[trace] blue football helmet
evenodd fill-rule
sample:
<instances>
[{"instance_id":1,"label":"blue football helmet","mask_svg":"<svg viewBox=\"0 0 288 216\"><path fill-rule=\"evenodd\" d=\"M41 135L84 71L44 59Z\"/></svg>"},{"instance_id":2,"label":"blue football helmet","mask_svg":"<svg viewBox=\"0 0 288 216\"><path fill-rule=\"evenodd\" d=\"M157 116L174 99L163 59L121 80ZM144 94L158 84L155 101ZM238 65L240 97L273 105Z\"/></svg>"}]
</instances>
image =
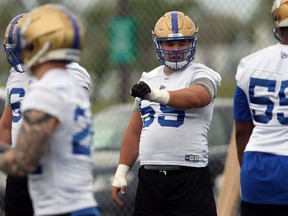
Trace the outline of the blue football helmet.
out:
<instances>
[{"instance_id":1,"label":"blue football helmet","mask_svg":"<svg viewBox=\"0 0 288 216\"><path fill-rule=\"evenodd\" d=\"M13 18L9 24L6 29L5 34L3 45L4 51L5 52L8 63L18 72L25 72L25 71L22 64L22 60L19 54L17 54L16 49L16 38L17 40L16 34L16 30L18 26L22 23L23 19L26 14L21 14Z\"/></svg>"},{"instance_id":2,"label":"blue football helmet","mask_svg":"<svg viewBox=\"0 0 288 216\"><path fill-rule=\"evenodd\" d=\"M160 62L169 68L173 70L179 70L187 66L194 58L198 36L198 30L193 22L188 16L181 12L177 11L171 11L173 12L168 12L163 15L157 22L152 33L152 37L156 50L157 57ZM191 40L189 48L181 50L175 51L177 50L166 50L162 49L161 42L166 41L178 41L181 40ZM172 55L178 55L182 57L181 60L172 60Z\"/></svg>"}]
</instances>

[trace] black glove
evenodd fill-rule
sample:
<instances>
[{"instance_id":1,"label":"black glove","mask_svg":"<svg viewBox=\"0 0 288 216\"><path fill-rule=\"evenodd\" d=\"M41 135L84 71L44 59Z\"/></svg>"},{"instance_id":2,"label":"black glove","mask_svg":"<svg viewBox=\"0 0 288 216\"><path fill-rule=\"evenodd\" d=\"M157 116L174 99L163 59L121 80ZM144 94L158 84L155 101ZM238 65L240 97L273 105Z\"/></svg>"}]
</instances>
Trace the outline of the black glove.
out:
<instances>
[{"instance_id":1,"label":"black glove","mask_svg":"<svg viewBox=\"0 0 288 216\"><path fill-rule=\"evenodd\" d=\"M151 93L151 89L150 88L145 82L141 81L139 83L135 84L132 88L130 92L130 95L134 97L138 97L142 99L146 99L144 98L148 95L147 94Z\"/></svg>"}]
</instances>

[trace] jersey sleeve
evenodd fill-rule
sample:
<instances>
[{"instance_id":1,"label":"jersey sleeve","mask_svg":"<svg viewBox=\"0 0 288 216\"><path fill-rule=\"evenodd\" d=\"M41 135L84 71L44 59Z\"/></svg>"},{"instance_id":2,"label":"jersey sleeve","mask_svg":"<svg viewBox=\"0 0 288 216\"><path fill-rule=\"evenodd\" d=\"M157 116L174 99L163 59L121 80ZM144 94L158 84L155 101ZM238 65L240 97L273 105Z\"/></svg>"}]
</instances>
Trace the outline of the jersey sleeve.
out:
<instances>
[{"instance_id":1,"label":"jersey sleeve","mask_svg":"<svg viewBox=\"0 0 288 216\"><path fill-rule=\"evenodd\" d=\"M7 80L5 89L6 95L5 102L5 106L11 107L11 104L9 94L9 89L12 87L10 87L12 82L12 78L13 80L12 75L13 71L11 70L10 69L10 74Z\"/></svg>"},{"instance_id":2,"label":"jersey sleeve","mask_svg":"<svg viewBox=\"0 0 288 216\"><path fill-rule=\"evenodd\" d=\"M252 120L252 118L247 98L243 90L238 86L237 85L235 90L234 97L234 119L240 121L247 121Z\"/></svg>"},{"instance_id":3,"label":"jersey sleeve","mask_svg":"<svg viewBox=\"0 0 288 216\"><path fill-rule=\"evenodd\" d=\"M245 73L247 76L248 72L245 68L245 59L242 59L239 64L237 68L236 79L236 88L234 94L234 119L240 121L247 121L252 120L251 112L249 106L249 104L246 93L245 94L245 89L247 89L247 81L245 78Z\"/></svg>"},{"instance_id":4,"label":"jersey sleeve","mask_svg":"<svg viewBox=\"0 0 288 216\"><path fill-rule=\"evenodd\" d=\"M221 78L220 74L213 70L202 64L197 64L192 68L195 72L194 73L193 79L192 79L190 84L192 84L195 80L202 79L207 79L211 81L214 86L216 93L217 88L221 85L222 78Z\"/></svg>"},{"instance_id":5,"label":"jersey sleeve","mask_svg":"<svg viewBox=\"0 0 288 216\"><path fill-rule=\"evenodd\" d=\"M91 83L91 78L89 74L86 69L79 65L78 63L73 62L69 64L68 64L66 68L67 68L68 74L69 72L73 79L73 80L77 82L78 84L84 88L89 92L90 91Z\"/></svg>"},{"instance_id":6,"label":"jersey sleeve","mask_svg":"<svg viewBox=\"0 0 288 216\"><path fill-rule=\"evenodd\" d=\"M10 107L11 107L11 104L9 98L9 93L8 89L6 89L6 93L5 102L5 106Z\"/></svg>"},{"instance_id":7,"label":"jersey sleeve","mask_svg":"<svg viewBox=\"0 0 288 216\"><path fill-rule=\"evenodd\" d=\"M195 80L194 80L191 85L195 84L202 85L209 93L211 98L215 98L216 96L216 89L214 85L209 79L205 78L200 78Z\"/></svg>"},{"instance_id":8,"label":"jersey sleeve","mask_svg":"<svg viewBox=\"0 0 288 216\"><path fill-rule=\"evenodd\" d=\"M65 113L65 110L63 106L63 100L59 97L52 93L54 92L45 91L45 89L36 89L38 90L29 92L22 102L21 111L24 112L28 110L36 110L49 114L54 117L58 119L62 123L63 113Z\"/></svg>"}]
</instances>

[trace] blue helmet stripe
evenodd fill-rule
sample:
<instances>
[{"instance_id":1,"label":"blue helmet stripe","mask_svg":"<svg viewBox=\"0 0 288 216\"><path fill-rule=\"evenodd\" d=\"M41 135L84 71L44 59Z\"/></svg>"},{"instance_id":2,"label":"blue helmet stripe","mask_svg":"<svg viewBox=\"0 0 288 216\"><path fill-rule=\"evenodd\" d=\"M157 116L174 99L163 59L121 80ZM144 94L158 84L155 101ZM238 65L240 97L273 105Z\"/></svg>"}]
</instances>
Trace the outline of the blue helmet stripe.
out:
<instances>
[{"instance_id":1,"label":"blue helmet stripe","mask_svg":"<svg viewBox=\"0 0 288 216\"><path fill-rule=\"evenodd\" d=\"M11 24L8 35L8 44L13 44L13 33L16 25L18 21L22 16L22 14L21 14L17 16L16 16L11 23Z\"/></svg>"},{"instance_id":2,"label":"blue helmet stripe","mask_svg":"<svg viewBox=\"0 0 288 216\"><path fill-rule=\"evenodd\" d=\"M80 32L77 20L75 19L73 15L69 10L64 7L60 6L60 7L68 17L72 23L72 25L74 30L75 36L74 34L74 39L73 43L72 48L76 49L79 48L80 40Z\"/></svg>"},{"instance_id":3,"label":"blue helmet stripe","mask_svg":"<svg viewBox=\"0 0 288 216\"><path fill-rule=\"evenodd\" d=\"M172 33L179 33L178 22L178 13L176 12L172 12L171 15L172 30Z\"/></svg>"}]
</instances>

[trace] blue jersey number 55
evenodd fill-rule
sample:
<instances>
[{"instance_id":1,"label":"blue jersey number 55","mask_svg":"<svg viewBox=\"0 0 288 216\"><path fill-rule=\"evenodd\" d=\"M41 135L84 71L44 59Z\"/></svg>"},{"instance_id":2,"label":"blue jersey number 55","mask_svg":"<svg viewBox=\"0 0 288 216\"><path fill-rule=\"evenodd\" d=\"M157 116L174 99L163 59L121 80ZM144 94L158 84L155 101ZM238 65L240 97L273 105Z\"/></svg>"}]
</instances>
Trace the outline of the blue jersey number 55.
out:
<instances>
[{"instance_id":1,"label":"blue jersey number 55","mask_svg":"<svg viewBox=\"0 0 288 216\"><path fill-rule=\"evenodd\" d=\"M253 118L256 122L263 123L267 123L272 119L273 115L273 110L275 105L273 101L267 96L255 96L255 88L258 87L266 87L268 92L275 93L276 89L276 85L277 81L275 80L271 80L255 78L251 78L250 80L249 91L250 103L262 105L266 106L265 115L262 115L256 114L256 111L252 109L252 112ZM279 106L288 106L288 100L286 97L285 91L288 86L288 81L282 81L281 84L279 92L277 93L279 98ZM284 113L283 112L279 112L278 114L277 112L277 119L281 125L288 125L288 117L285 117Z\"/></svg>"}]
</instances>

